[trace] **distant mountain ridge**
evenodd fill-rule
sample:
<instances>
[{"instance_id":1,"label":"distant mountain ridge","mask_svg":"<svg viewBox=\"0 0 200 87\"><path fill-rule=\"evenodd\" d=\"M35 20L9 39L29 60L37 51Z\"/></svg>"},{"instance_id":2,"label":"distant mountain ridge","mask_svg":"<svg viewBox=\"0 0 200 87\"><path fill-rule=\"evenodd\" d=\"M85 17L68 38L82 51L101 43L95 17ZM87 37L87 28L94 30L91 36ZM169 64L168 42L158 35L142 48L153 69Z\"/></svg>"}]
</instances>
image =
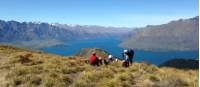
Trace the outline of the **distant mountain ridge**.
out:
<instances>
[{"instance_id":1,"label":"distant mountain ridge","mask_svg":"<svg viewBox=\"0 0 200 87\"><path fill-rule=\"evenodd\" d=\"M0 42L27 41L34 40L38 40L55 39L60 40L79 39L83 39L99 37L117 36L127 32L127 31L129 31L124 28L109 27L93 26L80 25L72 26L65 24L52 24L44 23L26 22L8 21L6 21L0 20Z\"/></svg>"},{"instance_id":2,"label":"distant mountain ridge","mask_svg":"<svg viewBox=\"0 0 200 87\"><path fill-rule=\"evenodd\" d=\"M120 38L131 30L131 28L127 28L123 27L119 28L115 27L108 27L98 26L80 25L76 25L58 24L59 23L53 24L38 22L24 22L10 21L6 21L0 20L0 43L2 44L9 45L13 45L19 47L26 48L35 49L57 45L65 43L70 40L82 40L86 39L103 38L101 37L106 38L115 37Z\"/></svg>"},{"instance_id":3,"label":"distant mountain ridge","mask_svg":"<svg viewBox=\"0 0 200 87\"><path fill-rule=\"evenodd\" d=\"M187 19L181 19L176 21L172 21L167 24L157 25L150 25L146 27L142 28L139 28L138 31L133 30L132 34L129 35L129 37L125 38L120 45L122 47L126 48L130 48L146 50L171 50L175 51L180 50L178 51L193 50L198 50L199 46L199 26L198 28L199 22L199 18L198 16L193 18Z\"/></svg>"}]
</instances>

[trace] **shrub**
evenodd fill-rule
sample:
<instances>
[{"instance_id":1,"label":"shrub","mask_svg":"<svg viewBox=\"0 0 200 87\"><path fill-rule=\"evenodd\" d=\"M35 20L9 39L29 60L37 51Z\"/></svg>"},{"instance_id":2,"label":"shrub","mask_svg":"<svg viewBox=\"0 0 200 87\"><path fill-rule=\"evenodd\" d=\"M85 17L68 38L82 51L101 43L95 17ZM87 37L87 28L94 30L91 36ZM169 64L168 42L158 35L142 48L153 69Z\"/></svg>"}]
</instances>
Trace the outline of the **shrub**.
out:
<instances>
[{"instance_id":1,"label":"shrub","mask_svg":"<svg viewBox=\"0 0 200 87\"><path fill-rule=\"evenodd\" d=\"M55 84L53 79L47 79L43 80L43 82L46 87L53 87L54 85Z\"/></svg>"},{"instance_id":2,"label":"shrub","mask_svg":"<svg viewBox=\"0 0 200 87\"><path fill-rule=\"evenodd\" d=\"M65 85L69 85L73 83L73 79L68 76L62 76L62 79L65 84Z\"/></svg>"},{"instance_id":3,"label":"shrub","mask_svg":"<svg viewBox=\"0 0 200 87\"><path fill-rule=\"evenodd\" d=\"M36 85L40 85L42 83L42 79L38 76L34 76L32 75L30 79L30 84Z\"/></svg>"}]
</instances>

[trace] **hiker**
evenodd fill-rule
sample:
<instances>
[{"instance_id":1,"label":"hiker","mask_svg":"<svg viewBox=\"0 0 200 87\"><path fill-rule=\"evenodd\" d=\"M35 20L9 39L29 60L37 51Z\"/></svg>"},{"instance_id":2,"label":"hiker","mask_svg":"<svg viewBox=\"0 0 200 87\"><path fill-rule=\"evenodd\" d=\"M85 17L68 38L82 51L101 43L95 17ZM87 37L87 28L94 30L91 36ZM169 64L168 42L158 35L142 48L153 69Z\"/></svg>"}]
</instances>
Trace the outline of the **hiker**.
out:
<instances>
[{"instance_id":1,"label":"hiker","mask_svg":"<svg viewBox=\"0 0 200 87\"><path fill-rule=\"evenodd\" d=\"M112 55L109 55L108 58L108 62L110 63L114 61L114 59Z\"/></svg>"},{"instance_id":2,"label":"hiker","mask_svg":"<svg viewBox=\"0 0 200 87\"><path fill-rule=\"evenodd\" d=\"M109 61L109 60L104 59L106 58L98 57L98 64L100 65L104 65L102 64L107 65L108 65Z\"/></svg>"},{"instance_id":3,"label":"hiker","mask_svg":"<svg viewBox=\"0 0 200 87\"><path fill-rule=\"evenodd\" d=\"M103 60L102 58L102 61L104 65L108 65L109 63L109 59L108 61L105 57Z\"/></svg>"},{"instance_id":4,"label":"hiker","mask_svg":"<svg viewBox=\"0 0 200 87\"><path fill-rule=\"evenodd\" d=\"M102 65L103 63L103 59L100 57L98 57L98 64Z\"/></svg>"},{"instance_id":5,"label":"hiker","mask_svg":"<svg viewBox=\"0 0 200 87\"><path fill-rule=\"evenodd\" d=\"M128 51L129 61L131 65L133 63L134 51L133 49L129 49Z\"/></svg>"},{"instance_id":6,"label":"hiker","mask_svg":"<svg viewBox=\"0 0 200 87\"><path fill-rule=\"evenodd\" d=\"M89 63L92 65L97 65L98 67L98 59L95 52L92 52L92 53L89 58Z\"/></svg>"},{"instance_id":7,"label":"hiker","mask_svg":"<svg viewBox=\"0 0 200 87\"><path fill-rule=\"evenodd\" d=\"M124 52L122 54L123 59L125 59L125 53L128 57L128 61L131 65L133 62L134 52L135 51L131 49L127 50L128 49L124 50Z\"/></svg>"},{"instance_id":8,"label":"hiker","mask_svg":"<svg viewBox=\"0 0 200 87\"><path fill-rule=\"evenodd\" d=\"M129 67L129 59L128 50L124 50L122 57L123 55L123 61L122 66L127 67Z\"/></svg>"}]
</instances>

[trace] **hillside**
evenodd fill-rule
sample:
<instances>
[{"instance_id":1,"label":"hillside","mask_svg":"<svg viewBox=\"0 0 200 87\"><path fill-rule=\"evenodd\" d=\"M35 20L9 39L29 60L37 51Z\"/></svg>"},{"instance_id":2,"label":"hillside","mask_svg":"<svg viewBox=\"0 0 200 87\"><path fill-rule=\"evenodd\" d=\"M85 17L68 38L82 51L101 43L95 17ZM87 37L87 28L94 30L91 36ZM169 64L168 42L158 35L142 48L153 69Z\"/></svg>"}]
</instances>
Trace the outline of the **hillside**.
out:
<instances>
[{"instance_id":1,"label":"hillside","mask_svg":"<svg viewBox=\"0 0 200 87\"><path fill-rule=\"evenodd\" d=\"M87 58L85 58L74 56L67 57L38 52L7 46L0 46L0 86L3 87L198 87L198 70L181 70L173 68L169 68L165 67L161 68L156 67L156 66L143 63L135 63L128 68L122 67L119 63L115 63L108 65L103 65L98 67L87 64L85 62Z\"/></svg>"},{"instance_id":2,"label":"hillside","mask_svg":"<svg viewBox=\"0 0 200 87\"><path fill-rule=\"evenodd\" d=\"M198 50L199 46L198 47L199 41L199 26L198 28L199 22L199 18L198 16L193 18L187 19L181 19L176 21L172 21L166 24L158 25L150 25L146 27L137 29L137 31L133 31L131 35L128 36L130 37L125 38L120 45L122 47L126 48L130 48L146 50L164 50L179 51L194 50Z\"/></svg>"}]
</instances>

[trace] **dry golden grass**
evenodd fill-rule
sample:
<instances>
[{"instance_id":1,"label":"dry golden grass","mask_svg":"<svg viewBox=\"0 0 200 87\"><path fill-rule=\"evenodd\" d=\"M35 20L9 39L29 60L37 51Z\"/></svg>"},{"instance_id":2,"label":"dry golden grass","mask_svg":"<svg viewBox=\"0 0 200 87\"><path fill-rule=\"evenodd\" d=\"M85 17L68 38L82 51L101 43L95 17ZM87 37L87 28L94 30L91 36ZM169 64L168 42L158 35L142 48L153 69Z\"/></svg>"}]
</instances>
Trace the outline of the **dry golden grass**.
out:
<instances>
[{"instance_id":1,"label":"dry golden grass","mask_svg":"<svg viewBox=\"0 0 200 87\"><path fill-rule=\"evenodd\" d=\"M0 86L3 87L198 87L198 70L182 70L171 68L159 68L155 66L142 63L135 63L128 68L123 67L117 63L115 63L108 65L103 65L98 67L96 66L91 66L85 63L86 58L77 57L75 56L67 57L49 54L39 52L35 52L21 49L3 46L0 46L0 74L2 75L0 78Z\"/></svg>"}]
</instances>

